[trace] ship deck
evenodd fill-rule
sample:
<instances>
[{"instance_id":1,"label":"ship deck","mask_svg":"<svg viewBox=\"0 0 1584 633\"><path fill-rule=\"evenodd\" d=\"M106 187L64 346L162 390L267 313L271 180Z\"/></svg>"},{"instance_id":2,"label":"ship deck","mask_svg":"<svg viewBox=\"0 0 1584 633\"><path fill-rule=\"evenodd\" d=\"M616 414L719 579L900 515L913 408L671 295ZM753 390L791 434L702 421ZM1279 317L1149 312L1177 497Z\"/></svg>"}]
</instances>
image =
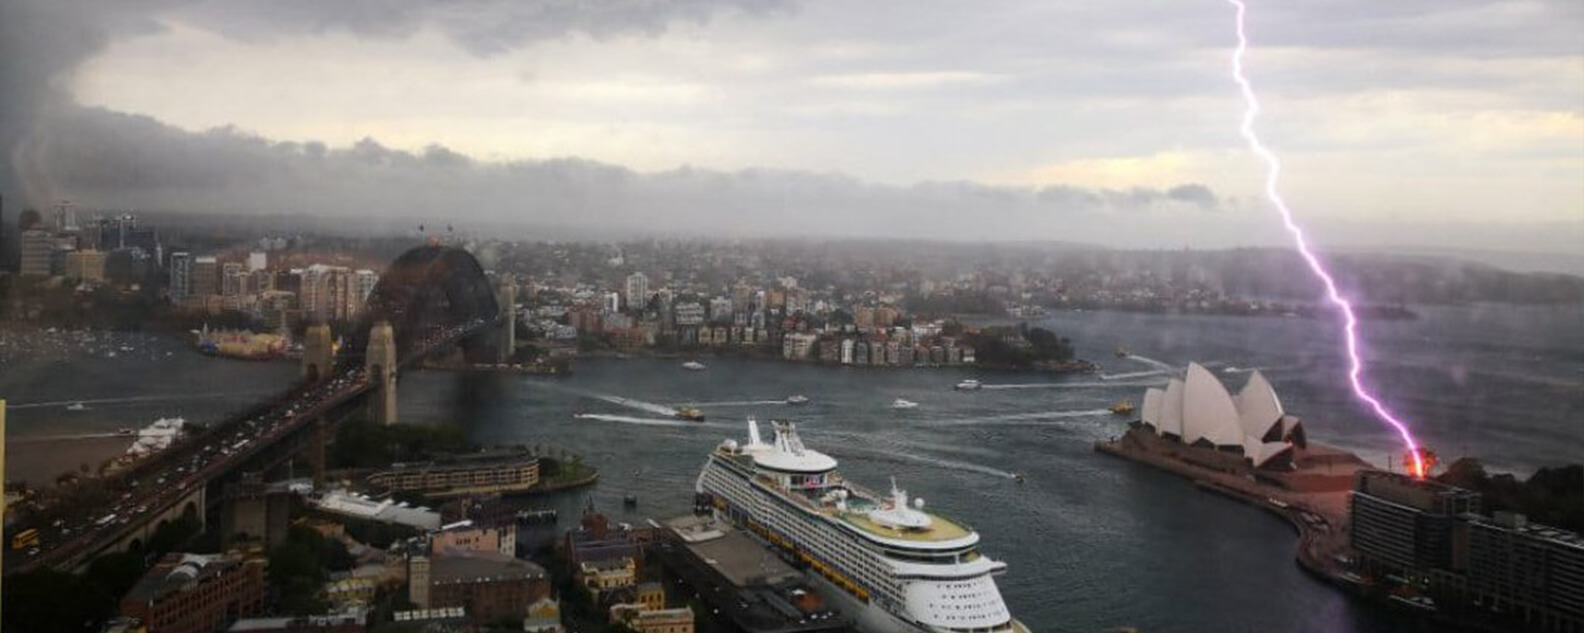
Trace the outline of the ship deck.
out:
<instances>
[{"instance_id":1,"label":"ship deck","mask_svg":"<svg viewBox=\"0 0 1584 633\"><path fill-rule=\"evenodd\" d=\"M963 526L933 513L929 514L932 523L929 529L917 531L902 531L879 525L864 515L853 513L838 513L837 516L845 522L866 532L881 537L905 541L926 542L948 541L966 537L971 533Z\"/></svg>"}]
</instances>

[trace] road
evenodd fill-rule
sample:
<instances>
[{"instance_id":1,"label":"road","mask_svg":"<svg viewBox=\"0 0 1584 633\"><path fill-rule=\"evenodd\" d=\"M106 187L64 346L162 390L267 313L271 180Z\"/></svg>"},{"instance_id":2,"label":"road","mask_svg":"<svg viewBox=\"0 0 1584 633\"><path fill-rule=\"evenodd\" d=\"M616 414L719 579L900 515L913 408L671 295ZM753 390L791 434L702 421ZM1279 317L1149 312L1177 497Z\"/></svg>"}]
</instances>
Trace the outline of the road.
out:
<instances>
[{"instance_id":1,"label":"road","mask_svg":"<svg viewBox=\"0 0 1584 633\"><path fill-rule=\"evenodd\" d=\"M13 528L13 534L32 527L39 530L40 546L5 557L6 574L46 566L57 568L83 550L93 551L105 540L118 538L130 526L158 514L188 494L194 486L201 486L228 472L260 450L302 428L332 408L371 389L363 366L338 367L329 378L316 384L296 386L265 406L256 408L175 445L102 482L112 498L105 507L51 507ZM415 347L415 359L470 335L490 324L481 318L463 324L425 329Z\"/></svg>"}]
</instances>

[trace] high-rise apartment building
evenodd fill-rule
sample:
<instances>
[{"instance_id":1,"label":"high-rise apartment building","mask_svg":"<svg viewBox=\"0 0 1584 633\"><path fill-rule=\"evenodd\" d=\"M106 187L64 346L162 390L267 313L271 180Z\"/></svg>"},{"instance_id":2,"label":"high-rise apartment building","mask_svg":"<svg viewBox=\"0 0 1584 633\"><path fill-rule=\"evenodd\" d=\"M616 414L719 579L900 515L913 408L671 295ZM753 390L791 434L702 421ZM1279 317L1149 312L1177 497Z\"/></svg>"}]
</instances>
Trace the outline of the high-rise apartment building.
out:
<instances>
[{"instance_id":1,"label":"high-rise apartment building","mask_svg":"<svg viewBox=\"0 0 1584 633\"><path fill-rule=\"evenodd\" d=\"M169 266L169 276L168 295L171 303L180 306L191 292L191 281L193 261L189 252L179 251L171 254Z\"/></svg>"},{"instance_id":2,"label":"high-rise apartment building","mask_svg":"<svg viewBox=\"0 0 1584 633\"><path fill-rule=\"evenodd\" d=\"M625 298L628 309L636 311L641 310L647 305L649 294L649 279L643 272L634 272L626 278L625 291Z\"/></svg>"},{"instance_id":3,"label":"high-rise apartment building","mask_svg":"<svg viewBox=\"0 0 1584 633\"><path fill-rule=\"evenodd\" d=\"M194 259L191 271L190 290L191 295L203 297L219 295L219 279L220 269L217 259L213 256L199 256Z\"/></svg>"}]
</instances>

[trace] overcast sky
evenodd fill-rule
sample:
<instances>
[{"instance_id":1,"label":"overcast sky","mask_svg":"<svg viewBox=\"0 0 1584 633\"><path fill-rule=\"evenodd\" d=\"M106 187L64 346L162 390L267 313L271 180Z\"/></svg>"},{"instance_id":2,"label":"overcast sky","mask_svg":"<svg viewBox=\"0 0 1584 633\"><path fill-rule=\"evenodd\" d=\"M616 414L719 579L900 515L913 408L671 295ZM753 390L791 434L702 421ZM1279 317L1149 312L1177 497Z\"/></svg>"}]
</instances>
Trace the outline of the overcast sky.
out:
<instances>
[{"instance_id":1,"label":"overcast sky","mask_svg":"<svg viewBox=\"0 0 1584 633\"><path fill-rule=\"evenodd\" d=\"M550 0L213 0L0 0L0 138L9 160L0 193L38 205L66 197L85 207L456 218L671 232L1079 240L1134 246L1213 246L1279 243L1276 221L1257 196L1261 171L1235 135L1241 104L1228 75L1232 11L1223 0L1129 0L1073 2ZM1251 73L1265 105L1258 128L1287 164L1283 193L1330 244L1581 251L1584 243L1584 4L1574 0L1251 0Z\"/></svg>"}]
</instances>

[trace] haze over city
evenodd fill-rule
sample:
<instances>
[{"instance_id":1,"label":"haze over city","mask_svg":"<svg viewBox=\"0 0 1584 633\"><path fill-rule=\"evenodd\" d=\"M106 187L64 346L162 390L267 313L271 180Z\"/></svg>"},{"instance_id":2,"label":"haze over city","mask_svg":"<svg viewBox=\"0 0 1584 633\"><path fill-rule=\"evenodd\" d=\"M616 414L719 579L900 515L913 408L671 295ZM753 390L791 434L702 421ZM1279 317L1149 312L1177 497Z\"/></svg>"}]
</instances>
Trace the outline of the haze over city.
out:
<instances>
[{"instance_id":1,"label":"haze over city","mask_svg":"<svg viewBox=\"0 0 1584 633\"><path fill-rule=\"evenodd\" d=\"M947 633L1289 631L1295 633L1584 633L1584 124L1584 5L1577 0L1124 0L1091 3L753 0L0 0L0 630L28 633Z\"/></svg>"},{"instance_id":2,"label":"haze over city","mask_svg":"<svg viewBox=\"0 0 1584 633\"><path fill-rule=\"evenodd\" d=\"M1130 247L1280 245L1282 236L1257 195L1260 172L1235 135L1239 103L1225 73L1231 35L1221 3L1144 2L987 8L947 3L653 2L580 3L36 2L5 0L2 137L9 159L2 183L36 208L66 197L81 205L145 210L386 217L402 221L432 217L655 234L784 235L1075 241ZM1584 141L1584 68L1577 2L1273 3L1250 17L1258 55L1250 67L1265 92L1264 134L1288 162L1284 190L1331 247L1571 253L1584 236L1581 145Z\"/></svg>"}]
</instances>

